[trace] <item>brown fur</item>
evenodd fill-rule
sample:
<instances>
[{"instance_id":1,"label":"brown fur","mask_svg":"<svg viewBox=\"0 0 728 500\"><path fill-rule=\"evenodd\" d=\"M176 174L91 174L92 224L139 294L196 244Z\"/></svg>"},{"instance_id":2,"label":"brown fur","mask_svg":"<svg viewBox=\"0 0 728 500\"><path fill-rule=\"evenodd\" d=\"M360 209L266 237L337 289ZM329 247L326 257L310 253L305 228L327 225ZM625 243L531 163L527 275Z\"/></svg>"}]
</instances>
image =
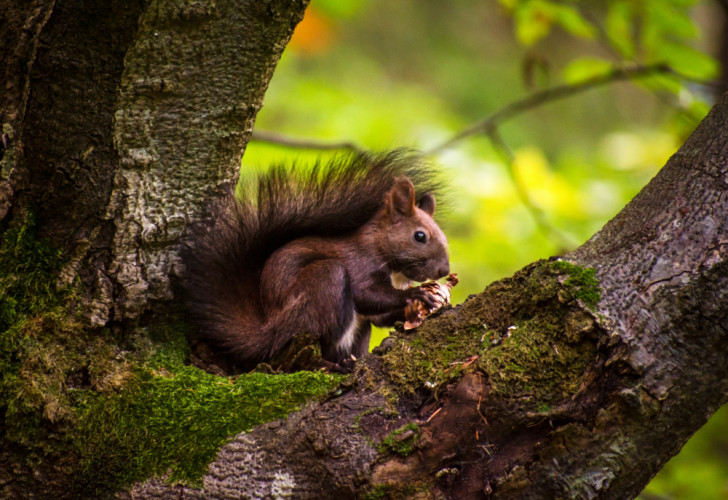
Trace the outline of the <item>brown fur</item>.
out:
<instances>
[{"instance_id":1,"label":"brown fur","mask_svg":"<svg viewBox=\"0 0 728 500\"><path fill-rule=\"evenodd\" d=\"M234 357L243 368L268 360L280 352L297 333L306 331L320 341L324 358L332 363L340 363L351 355L362 356L368 351L370 323L387 327L404 318L404 307L415 298L431 304L431 297L418 287L401 290L392 286L392 273L400 273L410 280L423 281L448 275L449 269L446 238L432 217L435 207L430 170L414 155L397 152L379 156L357 156L302 174L279 166L258 179L256 203L236 201L230 197L214 210L215 223L194 232L184 257L186 266L185 283L189 298L189 307L200 325L203 337ZM413 181L417 183L421 193L417 198Z\"/></svg>"}]
</instances>

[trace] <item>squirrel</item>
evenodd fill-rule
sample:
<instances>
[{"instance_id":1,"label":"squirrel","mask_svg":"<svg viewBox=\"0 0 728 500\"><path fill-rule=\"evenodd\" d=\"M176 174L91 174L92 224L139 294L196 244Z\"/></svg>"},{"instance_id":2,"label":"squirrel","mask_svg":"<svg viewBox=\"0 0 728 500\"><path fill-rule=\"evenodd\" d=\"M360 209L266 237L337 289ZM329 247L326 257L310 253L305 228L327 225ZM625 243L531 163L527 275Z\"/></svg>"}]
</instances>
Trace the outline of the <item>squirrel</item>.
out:
<instances>
[{"instance_id":1,"label":"squirrel","mask_svg":"<svg viewBox=\"0 0 728 500\"><path fill-rule=\"evenodd\" d=\"M250 369L277 356L299 333L307 332L320 342L323 365L337 371L349 371L353 359L367 355L372 324L386 327L405 320L405 307L417 300L431 309L441 305L427 290L409 285L449 275L449 261L446 237L433 218L437 187L434 170L416 153L400 150L377 155L359 154L337 159L326 165L317 164L308 170L278 164L259 176L242 199L229 194L212 208L212 222L193 230L182 256L185 267L183 278L189 308L203 339L229 356L240 369Z\"/></svg>"}]
</instances>

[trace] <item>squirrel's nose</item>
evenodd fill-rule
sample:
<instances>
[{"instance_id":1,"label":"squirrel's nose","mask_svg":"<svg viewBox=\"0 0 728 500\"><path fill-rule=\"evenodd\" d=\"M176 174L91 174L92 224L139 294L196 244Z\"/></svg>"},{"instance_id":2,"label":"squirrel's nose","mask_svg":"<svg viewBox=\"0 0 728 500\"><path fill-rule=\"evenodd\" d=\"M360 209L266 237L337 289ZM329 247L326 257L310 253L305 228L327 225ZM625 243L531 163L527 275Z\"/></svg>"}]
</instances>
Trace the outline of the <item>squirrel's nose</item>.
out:
<instances>
[{"instance_id":1,"label":"squirrel's nose","mask_svg":"<svg viewBox=\"0 0 728 500\"><path fill-rule=\"evenodd\" d=\"M444 277L448 275L450 271L449 270L449 263L446 263L440 267L439 272L438 270L439 277Z\"/></svg>"}]
</instances>

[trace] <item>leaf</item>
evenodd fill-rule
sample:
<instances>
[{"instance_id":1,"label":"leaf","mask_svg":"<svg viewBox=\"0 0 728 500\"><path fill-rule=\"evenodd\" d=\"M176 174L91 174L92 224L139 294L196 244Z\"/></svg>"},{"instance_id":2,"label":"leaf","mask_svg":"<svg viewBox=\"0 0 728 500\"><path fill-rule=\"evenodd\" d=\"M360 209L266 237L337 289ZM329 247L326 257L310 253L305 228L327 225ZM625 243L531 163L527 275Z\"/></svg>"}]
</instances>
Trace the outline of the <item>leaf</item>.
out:
<instances>
[{"instance_id":1,"label":"leaf","mask_svg":"<svg viewBox=\"0 0 728 500\"><path fill-rule=\"evenodd\" d=\"M684 89L683 84L675 76L667 74L655 74L644 78L638 79L635 83L646 88L651 90L653 92L662 92L667 91L674 95L679 96Z\"/></svg>"},{"instance_id":2,"label":"leaf","mask_svg":"<svg viewBox=\"0 0 728 500\"><path fill-rule=\"evenodd\" d=\"M642 28L641 42L646 54L652 55L659 52L667 41L683 45L696 38L697 32L691 18L689 6L681 5L669 5L670 2L652 0L646 4L644 12L644 22ZM650 58L655 61L654 56Z\"/></svg>"},{"instance_id":3,"label":"leaf","mask_svg":"<svg viewBox=\"0 0 728 500\"><path fill-rule=\"evenodd\" d=\"M514 19L516 23L516 36L520 43L527 46L531 46L539 40L545 37L550 31L554 21L554 17L549 4L545 2L537 1L529 1L518 6L514 13Z\"/></svg>"},{"instance_id":4,"label":"leaf","mask_svg":"<svg viewBox=\"0 0 728 500\"><path fill-rule=\"evenodd\" d=\"M653 1L649 3L648 14L649 25L658 31L663 39L668 35L671 35L687 39L694 39L697 35L697 31L690 15L690 6L673 6L665 5L665 1Z\"/></svg>"},{"instance_id":5,"label":"leaf","mask_svg":"<svg viewBox=\"0 0 728 500\"><path fill-rule=\"evenodd\" d=\"M593 25L582 16L577 9L568 5L542 0L527 0L519 3L511 0L501 0L501 3L513 10L513 14L516 25L516 34L519 41L523 44L528 46L532 45L549 34L553 26L557 25L573 35L582 38L594 38L596 31Z\"/></svg>"},{"instance_id":6,"label":"leaf","mask_svg":"<svg viewBox=\"0 0 728 500\"><path fill-rule=\"evenodd\" d=\"M582 38L586 38L590 39L594 38L596 31L595 27L580 14L578 10L567 5L559 4L552 4L557 22L567 31L573 35Z\"/></svg>"},{"instance_id":7,"label":"leaf","mask_svg":"<svg viewBox=\"0 0 728 500\"><path fill-rule=\"evenodd\" d=\"M612 63L604 59L595 57L583 57L571 61L567 67L563 71L564 80L568 83L572 84L584 81L584 80L608 73L613 69Z\"/></svg>"},{"instance_id":8,"label":"leaf","mask_svg":"<svg viewBox=\"0 0 728 500\"><path fill-rule=\"evenodd\" d=\"M686 45L679 43L663 41L656 53L657 59L665 61L674 69L681 74L692 77L703 79L712 79L718 74L719 68L719 63L713 58L707 54Z\"/></svg>"},{"instance_id":9,"label":"leaf","mask_svg":"<svg viewBox=\"0 0 728 500\"><path fill-rule=\"evenodd\" d=\"M636 51L634 37L634 33L637 21L632 2L626 1L617 1L610 4L606 15L605 28L610 43L624 58L629 59L634 58Z\"/></svg>"}]
</instances>

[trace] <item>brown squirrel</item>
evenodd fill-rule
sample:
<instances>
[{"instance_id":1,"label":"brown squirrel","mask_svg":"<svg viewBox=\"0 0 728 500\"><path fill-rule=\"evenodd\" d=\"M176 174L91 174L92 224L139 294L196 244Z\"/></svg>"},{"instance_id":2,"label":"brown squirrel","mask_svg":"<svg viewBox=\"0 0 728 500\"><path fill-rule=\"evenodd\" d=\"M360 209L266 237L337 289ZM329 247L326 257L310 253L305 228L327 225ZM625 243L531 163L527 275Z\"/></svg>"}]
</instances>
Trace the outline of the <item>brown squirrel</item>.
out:
<instances>
[{"instance_id":1,"label":"brown squirrel","mask_svg":"<svg viewBox=\"0 0 728 500\"><path fill-rule=\"evenodd\" d=\"M203 338L232 356L238 366L247 369L272 359L300 332L307 332L320 342L324 361L332 369L342 370L351 365L351 356L360 357L368 352L371 324L390 327L397 321L404 321L404 307L416 300L432 308L438 305L435 298L421 287L406 288L411 282L442 278L450 272L446 237L433 219L436 183L433 172L419 156L409 152L397 151L378 155L355 155L304 171L279 165L259 176L252 195L241 200L229 195L213 209L213 224L194 230L183 256L185 264L184 282L192 315L200 327Z\"/></svg>"}]
</instances>

